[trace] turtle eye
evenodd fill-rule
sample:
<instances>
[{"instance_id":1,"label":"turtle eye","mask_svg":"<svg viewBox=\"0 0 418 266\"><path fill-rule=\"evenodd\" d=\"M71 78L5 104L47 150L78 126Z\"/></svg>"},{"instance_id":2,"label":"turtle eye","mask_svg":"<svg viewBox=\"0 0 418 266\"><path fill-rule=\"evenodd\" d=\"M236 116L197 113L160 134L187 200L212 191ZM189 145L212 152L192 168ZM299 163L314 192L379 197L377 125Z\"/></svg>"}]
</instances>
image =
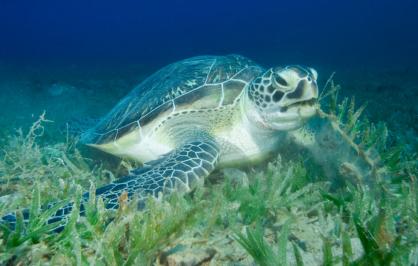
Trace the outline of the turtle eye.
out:
<instances>
[{"instance_id":1,"label":"turtle eye","mask_svg":"<svg viewBox=\"0 0 418 266\"><path fill-rule=\"evenodd\" d=\"M279 75L277 73L274 77L275 80L277 84L281 85L282 86L287 86L288 84L286 80Z\"/></svg>"},{"instance_id":2,"label":"turtle eye","mask_svg":"<svg viewBox=\"0 0 418 266\"><path fill-rule=\"evenodd\" d=\"M311 79L313 78L309 77L307 78L308 82L311 82L313 80Z\"/></svg>"}]
</instances>

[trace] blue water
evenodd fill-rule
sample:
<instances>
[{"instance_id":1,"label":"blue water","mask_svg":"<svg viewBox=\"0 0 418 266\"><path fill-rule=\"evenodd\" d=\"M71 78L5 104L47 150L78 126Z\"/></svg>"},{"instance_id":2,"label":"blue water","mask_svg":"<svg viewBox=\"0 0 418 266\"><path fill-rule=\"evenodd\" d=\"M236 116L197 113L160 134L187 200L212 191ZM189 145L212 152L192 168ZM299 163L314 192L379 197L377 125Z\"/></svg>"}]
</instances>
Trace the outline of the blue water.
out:
<instances>
[{"instance_id":1,"label":"blue water","mask_svg":"<svg viewBox=\"0 0 418 266\"><path fill-rule=\"evenodd\" d=\"M232 53L244 55L267 67L291 64L302 64L316 68L319 73L319 85L321 89L332 72L336 71L335 81L343 85L343 94L356 97L359 103L369 102L368 115L373 120L391 123L393 129L404 133L406 128L417 135L418 111L414 99L418 98L418 1L412 0L393 1L389 0L347 1L320 0L316 1L188 1L182 0L158 1L56 1L0 0L0 90L2 94L0 102L6 115L0 116L0 125L5 133L20 127L27 128L39 114L46 110L47 117L56 122L48 132L52 131L74 117L99 117L105 114L126 94L146 77L165 65L188 57L207 54L220 55ZM381 112L381 106L385 106L385 112Z\"/></svg>"},{"instance_id":2,"label":"blue water","mask_svg":"<svg viewBox=\"0 0 418 266\"><path fill-rule=\"evenodd\" d=\"M49 63L70 64L144 64L154 69L171 62L195 55L237 53L242 54L268 65L296 63L334 68L355 67L414 67L418 61L418 0L368 0L334 1L328 0L306 1L223 1L219 0L189 1L181 0L129 1L62 1L46 0L40 1L0 0L0 61L33 65Z\"/></svg>"}]
</instances>

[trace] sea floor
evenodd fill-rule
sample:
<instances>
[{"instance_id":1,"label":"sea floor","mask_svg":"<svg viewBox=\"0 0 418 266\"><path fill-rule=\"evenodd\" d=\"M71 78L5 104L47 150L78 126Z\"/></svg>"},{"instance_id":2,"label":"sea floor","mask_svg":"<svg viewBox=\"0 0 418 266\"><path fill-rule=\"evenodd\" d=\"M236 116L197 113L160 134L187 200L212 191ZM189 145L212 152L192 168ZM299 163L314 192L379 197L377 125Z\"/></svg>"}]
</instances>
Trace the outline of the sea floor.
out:
<instances>
[{"instance_id":1,"label":"sea floor","mask_svg":"<svg viewBox=\"0 0 418 266\"><path fill-rule=\"evenodd\" d=\"M107 230L105 221L81 221L82 229L75 229L62 239L43 235L35 237L10 239L0 234L0 264L36 264L41 263L88 264L96 260L100 264L141 263L159 265L275 265L279 263L293 265L348 265L347 261L360 263L378 263L391 257L396 265L418 265L417 228L401 228L401 222L413 227L418 223L416 187L416 162L395 161L396 171L407 177L396 183L399 195L375 201L367 195L373 187L351 182L349 186L335 188L320 171L311 175L315 160L300 158L296 152L290 152L290 160L283 154L269 164L244 170L228 169L211 177L199 195L153 204L156 215L138 214L129 206L117 213L117 217ZM66 123L72 119L97 118L105 114L138 83L155 70L140 65L106 68L85 68L77 66L35 68L0 65L0 105L2 109L0 120L0 206L5 208L0 213L33 202L35 186L41 193L43 203L54 198L71 198L77 183L88 191L91 179L98 185L108 182L131 168L130 162L122 162L69 143L65 128ZM334 82L341 85L340 99L355 97L356 107L368 103L362 116L373 123L384 122L387 126L388 147L399 145L404 158L418 158L418 69L371 69L341 70L334 75ZM31 127L44 112L46 121L29 136ZM326 71L320 80L320 87L324 86L331 71ZM118 251L120 255L106 253L106 245ZM380 210L385 206L393 217L389 219ZM369 213L363 213L355 208L362 203ZM128 231L146 235L136 240ZM77 247L77 257L71 257L70 251ZM140 241L148 241L152 246L144 245ZM133 250L138 251L138 256L132 257ZM169 227L170 223L178 223L177 227ZM98 215L107 216L103 210ZM135 222L144 226L136 228ZM154 232L156 237L149 236Z\"/></svg>"}]
</instances>

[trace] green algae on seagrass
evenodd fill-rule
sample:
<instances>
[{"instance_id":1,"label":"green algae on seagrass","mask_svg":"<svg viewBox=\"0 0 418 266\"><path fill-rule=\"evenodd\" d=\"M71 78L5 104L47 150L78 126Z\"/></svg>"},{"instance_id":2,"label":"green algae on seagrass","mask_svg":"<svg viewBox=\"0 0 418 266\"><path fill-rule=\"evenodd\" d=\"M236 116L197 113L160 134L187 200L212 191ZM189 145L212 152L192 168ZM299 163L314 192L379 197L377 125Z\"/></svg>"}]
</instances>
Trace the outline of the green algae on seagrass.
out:
<instances>
[{"instance_id":1,"label":"green algae on seagrass","mask_svg":"<svg viewBox=\"0 0 418 266\"><path fill-rule=\"evenodd\" d=\"M242 228L261 223L264 239L276 250L283 228L283 222L292 219L287 239L288 262L301 261L307 265L311 262L341 262L345 265L372 264L376 265L384 259L390 259L401 266L413 262L416 255L417 215L416 182L413 177L416 172L416 164L408 154L403 154L399 147L384 147L385 131L357 118L354 144L359 145L365 155L370 156L377 166L374 172L380 174L378 187L370 187L361 179L353 179L337 191L328 189L323 183L310 183L305 173L314 174L303 170L306 163L301 160L287 163L280 159L263 173L255 173L256 177L249 178L249 184L232 184L228 181L220 184L213 184L194 193L192 197L181 198L175 195L167 202L158 202L150 199L148 215L156 215L148 218L135 210L135 206L130 204L114 213L104 210L103 202L92 200L86 217L78 217L78 212L73 212L69 228L57 237L29 231L23 223L19 236L3 235L0 250L1 261L12 263L66 262L70 264L87 264L94 261L101 261L109 264L158 263L161 254L165 254L164 262L172 258L164 251L171 250L175 253L181 243L194 243L186 248L192 249L200 244L213 243L217 253L211 260L225 262L232 256L221 252L239 249L238 242L227 244L228 233L232 236ZM84 174L83 178L104 182L106 175L99 169L92 173L83 163L77 152L64 152L73 165L69 166L57 159L65 144L38 146L35 141L33 147L26 150L27 154L33 152L32 159L21 161L17 155L14 160L2 161L2 171L13 175L13 171L21 171L18 177L27 177L17 182L10 178L8 190L27 191L26 199L21 196L12 206L4 206L11 210L16 206L38 206L38 200L43 203L50 201L54 193L68 199L79 200L81 190L70 184L66 195L58 184L69 182L70 178L76 178L76 183L84 184L74 173L75 168ZM135 232L142 233L147 239L140 236L135 240L129 237L131 228L144 223L141 230ZM5 151L10 157L16 149L16 137L5 145ZM316 252L312 243L317 244L323 258L312 258L311 254ZM358 139L373 140L369 142L373 147L357 144ZM315 233L309 231L309 227L327 229ZM62 173L61 182L53 177L54 172ZM33 169L40 162L43 169L40 173ZM168 232L160 234L158 228L167 228ZM340 119L337 125L342 129L345 122ZM313 242L319 235L323 235L319 243ZM238 256L235 260L251 261ZM262 210L254 216L252 210ZM352 176L351 172L341 171L342 176L346 173ZM366 173L373 174L371 166ZM338 243L342 243L342 249L337 249ZM217 204L209 204L215 199ZM109 217L114 217L109 225ZM177 221L169 220L174 216ZM273 187L270 182L277 182ZM19 238L25 241L14 241Z\"/></svg>"}]
</instances>

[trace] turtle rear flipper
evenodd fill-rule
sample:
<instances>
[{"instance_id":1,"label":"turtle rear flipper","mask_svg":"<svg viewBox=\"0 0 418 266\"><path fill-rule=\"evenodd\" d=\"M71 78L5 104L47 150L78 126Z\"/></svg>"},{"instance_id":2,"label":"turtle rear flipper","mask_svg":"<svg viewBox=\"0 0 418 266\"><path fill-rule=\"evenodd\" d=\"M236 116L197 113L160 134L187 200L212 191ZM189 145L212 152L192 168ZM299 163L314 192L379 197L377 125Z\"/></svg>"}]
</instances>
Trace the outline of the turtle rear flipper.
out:
<instances>
[{"instance_id":1,"label":"turtle rear flipper","mask_svg":"<svg viewBox=\"0 0 418 266\"><path fill-rule=\"evenodd\" d=\"M147 166L133 170L130 174L119 179L114 182L99 188L96 191L96 197L102 197L105 203L106 209L117 209L119 205L118 201L119 197L123 192L127 192L128 198L130 200L135 198L139 199L140 206L144 206L145 199L150 195L155 197L168 194L174 191L187 192L191 190L196 184L203 183L203 179L207 176L214 170L219 157L219 147L214 141L206 139L187 143L169 153L154 161L149 162ZM57 228L50 230L57 232L61 231L65 225L74 203L68 203L48 219L48 224L57 223ZM16 225L16 215L12 213L4 216L0 220L0 224L6 224L8 228L14 230ZM84 204L89 198L89 193L83 193L82 202L80 208L80 215L84 215L85 209ZM28 223L30 216L24 215L24 223ZM49 203L46 209L52 208L55 203ZM24 214L28 211L24 209Z\"/></svg>"}]
</instances>

